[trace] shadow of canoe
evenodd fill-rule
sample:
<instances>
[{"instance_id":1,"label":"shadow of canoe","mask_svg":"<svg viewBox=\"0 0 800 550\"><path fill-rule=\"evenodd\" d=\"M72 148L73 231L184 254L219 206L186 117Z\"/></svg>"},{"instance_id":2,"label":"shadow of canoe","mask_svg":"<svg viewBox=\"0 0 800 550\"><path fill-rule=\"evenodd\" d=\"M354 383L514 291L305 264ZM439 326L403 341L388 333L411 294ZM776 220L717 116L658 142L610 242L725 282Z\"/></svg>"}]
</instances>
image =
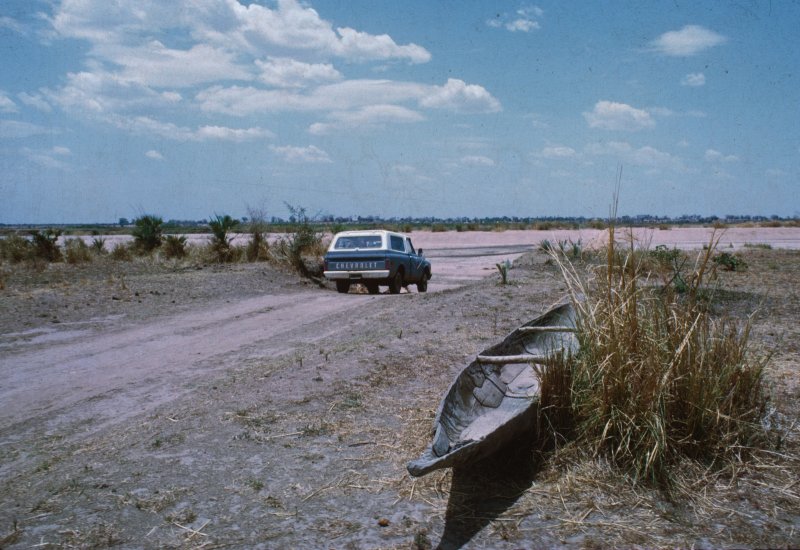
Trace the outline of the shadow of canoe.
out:
<instances>
[{"instance_id":1,"label":"shadow of canoe","mask_svg":"<svg viewBox=\"0 0 800 550\"><path fill-rule=\"evenodd\" d=\"M530 486L540 470L540 463L535 430L529 430L482 461L466 465L454 467L449 499L445 516L445 525L443 534L438 546L440 550L451 550L461 548L486 526L511 507Z\"/></svg>"}]
</instances>

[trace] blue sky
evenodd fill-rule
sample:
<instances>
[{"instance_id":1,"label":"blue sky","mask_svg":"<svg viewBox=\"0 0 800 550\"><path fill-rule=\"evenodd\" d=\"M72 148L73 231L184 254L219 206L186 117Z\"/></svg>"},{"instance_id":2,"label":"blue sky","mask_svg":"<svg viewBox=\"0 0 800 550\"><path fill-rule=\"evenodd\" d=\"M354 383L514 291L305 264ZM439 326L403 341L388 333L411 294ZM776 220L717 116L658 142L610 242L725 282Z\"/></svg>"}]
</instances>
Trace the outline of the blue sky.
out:
<instances>
[{"instance_id":1,"label":"blue sky","mask_svg":"<svg viewBox=\"0 0 800 550\"><path fill-rule=\"evenodd\" d=\"M618 166L623 168L620 214L731 214L800 216L800 5L796 2L496 2L352 0L348 1L150 0L4 0L0 5L0 223L107 222L148 212L175 219L203 219L220 212L243 217L249 208L261 208L270 216L287 216L286 202L320 214L402 216L607 216Z\"/></svg>"}]
</instances>

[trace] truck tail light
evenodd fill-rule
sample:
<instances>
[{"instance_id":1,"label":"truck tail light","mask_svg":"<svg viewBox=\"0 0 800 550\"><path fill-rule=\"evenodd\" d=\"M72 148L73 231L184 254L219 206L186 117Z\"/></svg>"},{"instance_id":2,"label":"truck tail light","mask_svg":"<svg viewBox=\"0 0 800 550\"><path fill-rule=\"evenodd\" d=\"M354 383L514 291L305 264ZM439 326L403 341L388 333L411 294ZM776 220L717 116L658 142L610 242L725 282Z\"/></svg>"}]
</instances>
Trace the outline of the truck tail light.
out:
<instances>
[{"instance_id":1,"label":"truck tail light","mask_svg":"<svg viewBox=\"0 0 800 550\"><path fill-rule=\"evenodd\" d=\"M385 259L385 264L384 269L389 270L391 269L391 260L389 259Z\"/></svg>"},{"instance_id":2,"label":"truck tail light","mask_svg":"<svg viewBox=\"0 0 800 550\"><path fill-rule=\"evenodd\" d=\"M324 259L324 271L329 271L329 267L328 260L326 259Z\"/></svg>"}]
</instances>

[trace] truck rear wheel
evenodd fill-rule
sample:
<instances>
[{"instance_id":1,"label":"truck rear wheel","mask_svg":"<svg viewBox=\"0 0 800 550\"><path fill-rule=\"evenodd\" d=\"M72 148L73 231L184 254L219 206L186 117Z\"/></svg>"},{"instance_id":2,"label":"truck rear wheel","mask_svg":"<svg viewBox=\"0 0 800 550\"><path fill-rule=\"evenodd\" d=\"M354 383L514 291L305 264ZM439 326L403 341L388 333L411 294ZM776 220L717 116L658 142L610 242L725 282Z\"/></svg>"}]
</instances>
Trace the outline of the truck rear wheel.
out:
<instances>
[{"instance_id":1,"label":"truck rear wheel","mask_svg":"<svg viewBox=\"0 0 800 550\"><path fill-rule=\"evenodd\" d=\"M337 280L336 283L336 288L339 293L347 293L349 290L350 286L350 282L348 281Z\"/></svg>"},{"instance_id":2,"label":"truck rear wheel","mask_svg":"<svg viewBox=\"0 0 800 550\"><path fill-rule=\"evenodd\" d=\"M391 294L399 294L401 289L403 286L403 276L402 272L398 270L394 278L390 281L389 288Z\"/></svg>"},{"instance_id":3,"label":"truck rear wheel","mask_svg":"<svg viewBox=\"0 0 800 550\"><path fill-rule=\"evenodd\" d=\"M416 286L419 293L423 293L427 292L428 282L428 277L427 273L424 273L419 281Z\"/></svg>"}]
</instances>

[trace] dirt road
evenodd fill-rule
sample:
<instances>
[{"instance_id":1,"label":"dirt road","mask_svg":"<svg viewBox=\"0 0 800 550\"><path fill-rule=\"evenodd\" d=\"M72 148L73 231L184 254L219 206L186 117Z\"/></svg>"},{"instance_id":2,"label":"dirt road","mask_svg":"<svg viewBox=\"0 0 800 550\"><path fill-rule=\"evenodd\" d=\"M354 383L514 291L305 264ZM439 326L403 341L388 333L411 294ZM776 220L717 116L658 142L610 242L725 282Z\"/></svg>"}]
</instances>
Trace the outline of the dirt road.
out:
<instances>
[{"instance_id":1,"label":"dirt road","mask_svg":"<svg viewBox=\"0 0 800 550\"><path fill-rule=\"evenodd\" d=\"M81 409L69 411L68 416L93 417L97 430L109 422L121 421L151 409L181 394L180 388L187 379L205 376L207 371L222 368L230 357L239 357L245 347L258 348L265 355L279 355L292 351L286 344L286 335L309 332L304 329L314 322L380 298L360 295L340 296L334 293L315 291L269 294L212 304L151 322L128 324L119 319L108 319L99 330L52 330L42 333L33 332L30 339L18 340L15 347L6 346L0 362L0 369L5 375L0 387L0 429L35 416L56 414L81 402ZM431 280L429 292L437 292L483 278L493 269L495 258L514 260L530 247L517 245L430 249L428 255L435 264L435 278ZM309 342L324 337L324 334L309 334Z\"/></svg>"}]
</instances>

